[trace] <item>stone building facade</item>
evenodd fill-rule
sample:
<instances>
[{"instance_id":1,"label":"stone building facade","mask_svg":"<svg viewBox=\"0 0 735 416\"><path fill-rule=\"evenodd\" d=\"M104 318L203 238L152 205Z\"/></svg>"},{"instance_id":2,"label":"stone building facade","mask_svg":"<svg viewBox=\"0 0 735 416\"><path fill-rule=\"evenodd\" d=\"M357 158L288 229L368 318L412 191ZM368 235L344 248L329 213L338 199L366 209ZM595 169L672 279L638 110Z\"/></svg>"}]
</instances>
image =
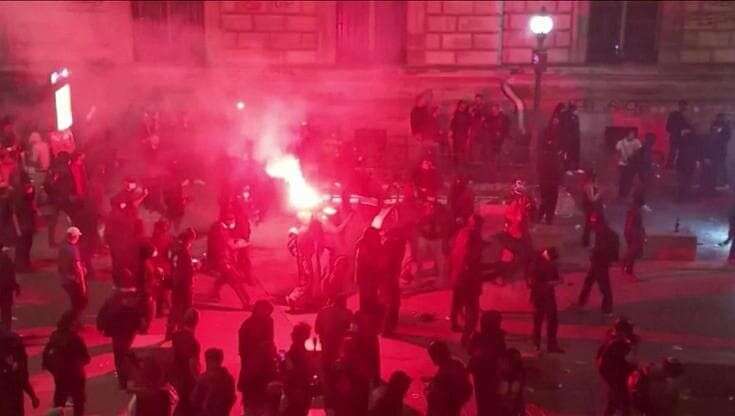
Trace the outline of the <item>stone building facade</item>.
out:
<instances>
[{"instance_id":1,"label":"stone building facade","mask_svg":"<svg viewBox=\"0 0 735 416\"><path fill-rule=\"evenodd\" d=\"M527 106L533 101L533 71L529 63L536 40L527 27L530 16L543 9L554 18L554 29L546 42L550 64L543 81L542 108L547 110L560 101L576 101L581 109L584 134L598 138L605 125L632 125L662 134L662 119L680 97L690 99L703 129L717 112L735 112L733 80L735 69L735 3L712 1L610 2L564 1L247 1L164 2L64 1L0 2L0 82L7 84L19 73L43 85L52 69L69 65L78 81L74 89L79 106L102 106L101 102L139 99L152 91L172 91L180 96L190 94L211 102L244 95L283 94L312 104L309 110L329 115L321 118L341 125L347 130L364 127L385 128L390 138L405 140L409 109L416 94L430 88L443 112L451 112L456 100L482 91L511 111L514 105L500 92L500 84L508 82ZM638 53L645 58L639 62L613 56L610 62L591 62L590 51L607 38L597 36L604 31L627 36L628 43L648 37L652 42ZM140 50L157 51L175 49L182 52L170 61L145 59ZM633 11L646 3L647 22ZM156 33L160 46L138 33ZM3 87L3 103L14 90Z\"/></svg>"}]
</instances>

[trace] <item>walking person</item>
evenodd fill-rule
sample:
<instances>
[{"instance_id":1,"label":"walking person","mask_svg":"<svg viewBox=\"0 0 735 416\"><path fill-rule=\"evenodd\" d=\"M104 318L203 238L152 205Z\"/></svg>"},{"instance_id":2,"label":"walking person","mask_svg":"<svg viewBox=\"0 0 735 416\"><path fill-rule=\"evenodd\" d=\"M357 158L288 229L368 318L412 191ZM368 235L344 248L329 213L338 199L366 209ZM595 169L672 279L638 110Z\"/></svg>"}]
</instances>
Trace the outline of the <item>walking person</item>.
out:
<instances>
[{"instance_id":1,"label":"walking person","mask_svg":"<svg viewBox=\"0 0 735 416\"><path fill-rule=\"evenodd\" d=\"M643 224L642 209L645 204L645 200L643 194L637 193L634 197L631 205L626 215L626 219L624 231L624 235L627 247L623 262L623 273L632 281L637 281L641 280L634 273L634 262L642 256L646 237L646 232Z\"/></svg>"},{"instance_id":2,"label":"walking person","mask_svg":"<svg viewBox=\"0 0 735 416\"><path fill-rule=\"evenodd\" d=\"M669 114L666 123L666 130L669 134L669 150L666 167L673 168L680 153L680 146L683 137L692 133L692 127L688 120L687 113L688 107L688 103L681 99L678 103L678 109Z\"/></svg>"},{"instance_id":3,"label":"walking person","mask_svg":"<svg viewBox=\"0 0 735 416\"><path fill-rule=\"evenodd\" d=\"M595 231L595 243L590 258L590 267L586 277L575 308L581 308L585 306L589 297L592 286L596 283L602 295L602 313L607 316L612 315L613 301L613 296L610 282L609 269L611 264L619 259L619 239L617 235L604 220L601 216L594 215L591 219L592 225Z\"/></svg>"},{"instance_id":4,"label":"walking person","mask_svg":"<svg viewBox=\"0 0 735 416\"><path fill-rule=\"evenodd\" d=\"M627 387L627 380L629 375L635 370L635 366L626 359L632 350L633 346L630 339L623 335L616 335L609 338L598 350L596 360L598 371L601 377L607 386L608 390L604 416L613 416L619 413L625 416L630 416L632 408L631 397Z\"/></svg>"},{"instance_id":5,"label":"walking person","mask_svg":"<svg viewBox=\"0 0 735 416\"><path fill-rule=\"evenodd\" d=\"M264 414L269 407L268 392L268 384L275 379L276 375L275 361L276 355L274 340L274 326L272 317L273 307L267 300L259 300L254 303L252 314L242 324L238 333L238 347L241 364L237 388L242 394L242 401L245 414L250 415L257 415Z\"/></svg>"},{"instance_id":6,"label":"walking person","mask_svg":"<svg viewBox=\"0 0 735 416\"><path fill-rule=\"evenodd\" d=\"M498 391L500 382L499 377L499 362L506 350L505 332L501 329L502 317L499 311L490 310L483 313L480 325L480 332L473 336L468 348L469 360L468 368L473 379L475 397L478 415L496 415L499 411Z\"/></svg>"},{"instance_id":7,"label":"walking person","mask_svg":"<svg viewBox=\"0 0 735 416\"><path fill-rule=\"evenodd\" d=\"M555 287L564 282L559 273L557 261L559 256L555 247L549 247L537 254L532 266L528 281L531 292L531 301L533 308L533 341L537 351L541 352L541 336L543 324L546 320L547 334L547 353L565 353L559 345L557 337L558 327L558 314Z\"/></svg>"},{"instance_id":8,"label":"walking person","mask_svg":"<svg viewBox=\"0 0 735 416\"><path fill-rule=\"evenodd\" d=\"M554 220L555 216L562 176L561 156L557 151L549 150L542 150L539 156L538 165L538 171L540 198L539 213L539 222L543 221L547 224L552 224Z\"/></svg>"},{"instance_id":9,"label":"walking person","mask_svg":"<svg viewBox=\"0 0 735 416\"><path fill-rule=\"evenodd\" d=\"M199 378L193 390L191 398L192 411L195 416L229 416L236 399L234 378L227 369L223 365L224 355L222 350L217 348L210 348L204 353L205 358L206 370Z\"/></svg>"},{"instance_id":10,"label":"walking person","mask_svg":"<svg viewBox=\"0 0 735 416\"><path fill-rule=\"evenodd\" d=\"M0 326L0 415L7 416L25 416L24 393L28 395L35 410L39 407L40 402L30 381L28 367L28 357L23 341L20 336Z\"/></svg>"},{"instance_id":11,"label":"walking person","mask_svg":"<svg viewBox=\"0 0 735 416\"><path fill-rule=\"evenodd\" d=\"M182 328L175 332L172 336L173 364L170 375L172 384L174 387L179 398L179 401L174 412L174 416L188 416L193 415L191 396L195 383L200 371L200 345L196 337L195 333L199 320L199 313L196 309L190 308L185 314L182 324Z\"/></svg>"},{"instance_id":12,"label":"walking person","mask_svg":"<svg viewBox=\"0 0 735 416\"><path fill-rule=\"evenodd\" d=\"M480 308L479 301L482 291L482 282L480 278L481 261L483 242L481 233L483 221L482 217L478 215L473 215L466 226L458 232L453 244L451 255L451 273L453 285L452 300L450 317L452 330L456 332L462 332L462 343L466 344L476 329ZM458 319L461 312L464 316L464 327L460 327Z\"/></svg>"},{"instance_id":13,"label":"walking person","mask_svg":"<svg viewBox=\"0 0 735 416\"><path fill-rule=\"evenodd\" d=\"M42 367L51 373L54 379L55 389L53 400L53 407L64 407L68 399L72 399L74 416L81 416L85 414L86 394L86 379L85 366L89 364L91 360L85 341L78 333L78 321L73 311L67 311L62 316L57 325L57 329L51 335L42 355Z\"/></svg>"},{"instance_id":14,"label":"walking person","mask_svg":"<svg viewBox=\"0 0 735 416\"><path fill-rule=\"evenodd\" d=\"M307 416L311 407L314 387L312 384L315 372L311 365L305 343L311 337L311 328L308 324L301 322L294 327L291 335L292 345L286 353L283 365L284 393L287 404L282 416Z\"/></svg>"},{"instance_id":15,"label":"walking person","mask_svg":"<svg viewBox=\"0 0 735 416\"><path fill-rule=\"evenodd\" d=\"M236 226L236 219L234 215L230 213L225 213L220 219L212 225L208 234L207 245L208 260L211 268L217 275L209 297L214 301L220 301L220 296L221 288L226 284L230 286L240 300L243 310L250 309L250 298L243 284L244 279L237 267L237 263L236 250L246 244L241 240L235 239L232 234Z\"/></svg>"},{"instance_id":16,"label":"walking person","mask_svg":"<svg viewBox=\"0 0 735 416\"><path fill-rule=\"evenodd\" d=\"M99 312L97 319L97 328L106 336L111 338L114 366L120 390L127 390L131 367L131 356L130 352L136 336L143 326L145 318L145 307L142 303L134 287L116 288L103 305ZM129 273L127 279L132 281L132 274Z\"/></svg>"},{"instance_id":17,"label":"walking person","mask_svg":"<svg viewBox=\"0 0 735 416\"><path fill-rule=\"evenodd\" d=\"M180 328L185 313L192 305L193 288L194 266L191 251L191 247L197 236L196 231L192 228L188 228L179 235L174 245L172 259L171 286L172 286L171 303L171 308L168 319L165 339L170 339L174 332Z\"/></svg>"},{"instance_id":18,"label":"walking person","mask_svg":"<svg viewBox=\"0 0 735 416\"><path fill-rule=\"evenodd\" d=\"M618 153L619 179L618 197L622 199L626 198L631 190L636 171L636 167L633 161L633 156L638 152L642 145L638 138L636 138L635 131L630 129L625 137L616 144L616 150Z\"/></svg>"},{"instance_id":19,"label":"walking person","mask_svg":"<svg viewBox=\"0 0 735 416\"><path fill-rule=\"evenodd\" d=\"M12 325L12 309L14 302L14 297L20 295L20 287L17 282L16 277L15 266L12 260L8 254L8 249L0 243L0 327L10 332Z\"/></svg>"},{"instance_id":20,"label":"walking person","mask_svg":"<svg viewBox=\"0 0 735 416\"><path fill-rule=\"evenodd\" d=\"M76 227L69 227L66 232L66 238L64 244L59 248L58 267L58 271L62 280L61 285L68 295L70 300L71 310L74 314L75 318L79 318L81 313L86 307L88 302L87 289L86 269L83 264L78 245L81 235L81 231Z\"/></svg>"}]
</instances>

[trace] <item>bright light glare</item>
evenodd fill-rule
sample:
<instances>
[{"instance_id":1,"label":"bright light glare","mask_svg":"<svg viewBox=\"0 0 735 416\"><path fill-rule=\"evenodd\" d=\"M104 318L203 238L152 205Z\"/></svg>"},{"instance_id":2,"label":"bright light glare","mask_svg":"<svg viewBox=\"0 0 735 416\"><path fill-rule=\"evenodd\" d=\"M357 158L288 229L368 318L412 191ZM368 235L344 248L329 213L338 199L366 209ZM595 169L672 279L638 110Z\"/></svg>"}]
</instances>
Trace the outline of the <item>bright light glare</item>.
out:
<instances>
[{"instance_id":1,"label":"bright light glare","mask_svg":"<svg viewBox=\"0 0 735 416\"><path fill-rule=\"evenodd\" d=\"M73 122L72 116L71 103L70 86L67 84L55 91L55 102L56 112L57 130L62 131L67 129L72 126Z\"/></svg>"},{"instance_id":2,"label":"bright light glare","mask_svg":"<svg viewBox=\"0 0 735 416\"><path fill-rule=\"evenodd\" d=\"M299 161L292 155L285 155L268 161L266 165L266 171L269 176L281 179L285 181L287 185L289 202L292 207L298 210L308 210L313 208L320 204L321 199L317 191L307 183L301 170Z\"/></svg>"},{"instance_id":3,"label":"bright light glare","mask_svg":"<svg viewBox=\"0 0 735 416\"><path fill-rule=\"evenodd\" d=\"M245 103L242 101L237 101L235 105L237 110L238 110L242 111L245 107Z\"/></svg>"},{"instance_id":4,"label":"bright light glare","mask_svg":"<svg viewBox=\"0 0 735 416\"><path fill-rule=\"evenodd\" d=\"M553 20L551 16L547 15L535 15L530 18L529 24L531 32L537 35L548 35L553 28Z\"/></svg>"}]
</instances>

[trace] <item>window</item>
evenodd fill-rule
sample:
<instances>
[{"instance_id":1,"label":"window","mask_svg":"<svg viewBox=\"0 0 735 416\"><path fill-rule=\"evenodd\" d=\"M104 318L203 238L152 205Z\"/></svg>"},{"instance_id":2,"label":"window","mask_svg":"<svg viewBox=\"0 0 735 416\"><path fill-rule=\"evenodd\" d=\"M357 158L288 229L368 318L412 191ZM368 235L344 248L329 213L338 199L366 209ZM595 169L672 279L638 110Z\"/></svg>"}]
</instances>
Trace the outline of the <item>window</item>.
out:
<instances>
[{"instance_id":1,"label":"window","mask_svg":"<svg viewBox=\"0 0 735 416\"><path fill-rule=\"evenodd\" d=\"M397 64L405 62L406 2L402 1L361 1L337 1L337 60L341 65L386 64Z\"/></svg>"},{"instance_id":2,"label":"window","mask_svg":"<svg viewBox=\"0 0 735 416\"><path fill-rule=\"evenodd\" d=\"M137 61L157 63L161 62L202 64L204 60L204 16L203 1L131 1L134 26L134 54Z\"/></svg>"},{"instance_id":3,"label":"window","mask_svg":"<svg viewBox=\"0 0 735 416\"><path fill-rule=\"evenodd\" d=\"M645 63L652 63L657 61L656 40L658 13L658 1L592 1L590 7L590 13L587 52L587 62L594 63L634 62Z\"/></svg>"}]
</instances>

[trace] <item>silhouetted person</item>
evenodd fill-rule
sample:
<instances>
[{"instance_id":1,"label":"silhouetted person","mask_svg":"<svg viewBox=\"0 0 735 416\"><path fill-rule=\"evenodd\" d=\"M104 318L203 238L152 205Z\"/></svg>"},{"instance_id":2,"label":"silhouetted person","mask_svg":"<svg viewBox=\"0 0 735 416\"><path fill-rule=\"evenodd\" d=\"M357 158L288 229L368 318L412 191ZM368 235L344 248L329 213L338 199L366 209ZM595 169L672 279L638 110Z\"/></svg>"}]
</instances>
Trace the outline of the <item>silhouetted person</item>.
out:
<instances>
[{"instance_id":1,"label":"silhouetted person","mask_svg":"<svg viewBox=\"0 0 735 416\"><path fill-rule=\"evenodd\" d=\"M444 206L436 200L429 200L420 205L421 213L417 226L418 242L418 252L416 255L418 263L417 274L425 272L423 265L428 259L434 264L437 276L436 287L445 287L447 284L448 274L446 268L447 261L445 251L446 242L448 241L450 231L448 214Z\"/></svg>"},{"instance_id":2,"label":"silhouetted person","mask_svg":"<svg viewBox=\"0 0 735 416\"><path fill-rule=\"evenodd\" d=\"M636 281L638 279L634 272L634 262L642 256L646 237L646 232L643 223L642 208L645 204L645 199L641 193L634 195L633 201L626 215L624 234L627 247L625 255L623 259L623 271L630 279Z\"/></svg>"},{"instance_id":3,"label":"silhouetted person","mask_svg":"<svg viewBox=\"0 0 735 416\"><path fill-rule=\"evenodd\" d=\"M191 395L191 401L193 414L197 416L229 416L236 399L234 378L230 373L223 365L224 355L222 349L210 348L204 354L205 358L206 370L198 379Z\"/></svg>"},{"instance_id":4,"label":"silhouetted person","mask_svg":"<svg viewBox=\"0 0 735 416\"><path fill-rule=\"evenodd\" d=\"M385 277L379 289L381 299L381 303L386 304L386 315L385 324L383 330L383 335L391 335L395 331L398 324L399 314L401 302L400 281L407 241L404 235L405 233L400 230L392 230L386 234L386 238L383 244L383 249L385 261ZM445 253L436 253L443 258Z\"/></svg>"},{"instance_id":5,"label":"silhouetted person","mask_svg":"<svg viewBox=\"0 0 735 416\"><path fill-rule=\"evenodd\" d=\"M7 250L0 242L0 319L1 327L7 331L10 331L12 326L12 309L14 302L14 296L20 295L20 287L16 280L15 266L12 260L8 254Z\"/></svg>"},{"instance_id":6,"label":"silhouetted person","mask_svg":"<svg viewBox=\"0 0 735 416\"><path fill-rule=\"evenodd\" d=\"M153 295L153 299L156 305L156 317L163 317L170 312L171 304L171 294L172 252L174 239L171 233L171 225L169 221L162 218L155 222L150 242L156 250L157 256L155 256L154 262L159 273L160 281Z\"/></svg>"},{"instance_id":7,"label":"silhouetted person","mask_svg":"<svg viewBox=\"0 0 735 416\"><path fill-rule=\"evenodd\" d=\"M334 383L338 400L334 401L334 412L335 416L367 416L371 389L371 371L364 358L354 338L347 338L344 343L342 354L335 366L335 370L336 382Z\"/></svg>"},{"instance_id":8,"label":"silhouetted person","mask_svg":"<svg viewBox=\"0 0 735 416\"><path fill-rule=\"evenodd\" d=\"M238 297L244 310L250 308L250 298L243 285L243 276L238 269L237 262L236 250L245 243L241 240L237 239L232 235L236 227L235 215L227 213L211 226L208 236L207 243L207 253L211 268L216 274L215 280L210 297L213 301L219 301L221 288L226 284L230 286Z\"/></svg>"},{"instance_id":9,"label":"silhouetted person","mask_svg":"<svg viewBox=\"0 0 735 416\"><path fill-rule=\"evenodd\" d=\"M315 331L319 338L319 341L322 347L322 376L324 383L324 400L326 409L333 409L338 398L336 394L336 381L335 364L339 357L345 337L350 328L353 318L352 311L347 308L346 301L346 296L342 295L335 298L332 302L317 313L315 324Z\"/></svg>"},{"instance_id":10,"label":"silhouetted person","mask_svg":"<svg viewBox=\"0 0 735 416\"><path fill-rule=\"evenodd\" d=\"M413 170L412 177L412 182L417 192L420 197L435 197L439 191L441 184L441 177L431 157L429 156L423 158L417 167Z\"/></svg>"},{"instance_id":11,"label":"silhouetted person","mask_svg":"<svg viewBox=\"0 0 735 416\"><path fill-rule=\"evenodd\" d=\"M66 237L65 241L59 249L58 265L58 269L61 279L61 286L67 293L70 300L71 310L77 318L86 307L88 302L86 269L83 264L78 245L81 234L80 230L75 227L69 227L66 232Z\"/></svg>"},{"instance_id":12,"label":"silhouetted person","mask_svg":"<svg viewBox=\"0 0 735 416\"><path fill-rule=\"evenodd\" d=\"M579 169L580 165L581 145L581 137L579 119L577 112L577 106L570 103L566 111L562 120L562 132L561 145L564 156L564 170L571 171Z\"/></svg>"},{"instance_id":13,"label":"silhouetted person","mask_svg":"<svg viewBox=\"0 0 735 416\"><path fill-rule=\"evenodd\" d=\"M503 144L509 135L510 129L510 122L508 118L503 112L497 103L492 103L488 112L485 118L485 128L487 132L487 142L483 143L482 148L484 161L495 166L501 153Z\"/></svg>"},{"instance_id":14,"label":"silhouetted person","mask_svg":"<svg viewBox=\"0 0 735 416\"><path fill-rule=\"evenodd\" d=\"M192 404L190 400L193 388L200 371L200 361L199 357L201 348L195 334L196 327L199 321L199 314L196 309L190 308L185 314L182 324L182 328L175 332L172 336L173 364L170 375L172 383L179 397L179 402L174 413L177 416L184 416L193 415Z\"/></svg>"},{"instance_id":15,"label":"silhouetted person","mask_svg":"<svg viewBox=\"0 0 735 416\"><path fill-rule=\"evenodd\" d=\"M17 231L18 237L16 242L15 255L15 262L18 272L26 272L31 271L31 260L30 255L37 224L37 218L38 214L35 201L36 197L35 189L32 183L29 182L22 185L21 189L14 191L14 207L13 211L17 222Z\"/></svg>"},{"instance_id":16,"label":"silhouetted person","mask_svg":"<svg viewBox=\"0 0 735 416\"><path fill-rule=\"evenodd\" d=\"M540 153L538 163L538 177L540 197L539 214L539 221L543 221L549 224L553 223L555 216L561 182L562 169L561 158L558 152L554 151L544 151Z\"/></svg>"},{"instance_id":17,"label":"silhouetted person","mask_svg":"<svg viewBox=\"0 0 735 416\"><path fill-rule=\"evenodd\" d=\"M376 318L377 312L373 310L361 310L356 312L354 319L356 330L352 337L361 360L369 377L369 380L373 386L380 382L381 372L380 346L379 335L382 328L382 322Z\"/></svg>"},{"instance_id":18,"label":"silhouetted person","mask_svg":"<svg viewBox=\"0 0 735 416\"><path fill-rule=\"evenodd\" d=\"M426 416L459 416L460 412L471 396L472 388L467 370L461 362L452 357L447 344L442 341L432 341L428 347L428 352L431 359L438 369L426 389L427 411Z\"/></svg>"},{"instance_id":19,"label":"silhouetted person","mask_svg":"<svg viewBox=\"0 0 735 416\"><path fill-rule=\"evenodd\" d=\"M678 110L671 112L668 116L666 124L666 130L669 134L669 152L667 160L667 167L673 167L676 160L680 153L680 146L683 137L692 134L692 127L687 118L687 111L688 105L686 101L680 100L678 103Z\"/></svg>"},{"instance_id":20,"label":"silhouetted person","mask_svg":"<svg viewBox=\"0 0 735 416\"><path fill-rule=\"evenodd\" d=\"M467 160L467 156L470 144L470 130L472 123L472 117L469 111L469 106L463 99L458 102L450 124L450 140L453 159L455 165L460 166L466 164Z\"/></svg>"},{"instance_id":21,"label":"silhouetted person","mask_svg":"<svg viewBox=\"0 0 735 416\"><path fill-rule=\"evenodd\" d=\"M731 138L731 128L725 114L719 113L715 118L710 128L710 134L713 139L717 157L714 159L716 180L718 184L729 184L729 180L726 167L727 163L728 145Z\"/></svg>"},{"instance_id":22,"label":"silhouetted person","mask_svg":"<svg viewBox=\"0 0 735 416\"><path fill-rule=\"evenodd\" d=\"M599 373L608 388L608 393L607 402L604 413L605 416L611 416L619 413L625 416L631 415L631 398L626 386L628 375L636 368L627 359L628 354L631 352L632 346L630 339L623 335L618 335L610 338L598 349L597 358L597 364Z\"/></svg>"},{"instance_id":23,"label":"silhouetted person","mask_svg":"<svg viewBox=\"0 0 735 416\"><path fill-rule=\"evenodd\" d=\"M293 328L291 336L292 342L291 346L286 353L283 365L284 395L285 394L287 405L283 413L284 416L307 416L311 407L314 386L312 385L315 372L311 364L308 351L306 350L305 343L311 336L311 329L309 325L303 322L298 324Z\"/></svg>"},{"instance_id":24,"label":"silhouetted person","mask_svg":"<svg viewBox=\"0 0 735 416\"><path fill-rule=\"evenodd\" d=\"M684 368L681 362L673 357L666 357L659 366L653 363L635 370L628 376L627 383L628 391L631 398L632 407L644 416L666 416L676 414L677 405L680 398L680 384L678 380L684 372Z\"/></svg>"},{"instance_id":25,"label":"silhouetted person","mask_svg":"<svg viewBox=\"0 0 735 416\"><path fill-rule=\"evenodd\" d=\"M525 411L524 393L526 381L526 376L522 361L521 352L514 348L507 350L500 361L498 397L500 411L497 415L504 416L525 416Z\"/></svg>"},{"instance_id":26,"label":"silhouetted person","mask_svg":"<svg viewBox=\"0 0 735 416\"><path fill-rule=\"evenodd\" d=\"M593 172L588 172L585 179L582 190L582 206L584 217L584 222L582 238L582 244L585 248L589 246L592 229L592 218L601 216L603 212L603 207L601 190L597 182L597 175Z\"/></svg>"},{"instance_id":27,"label":"silhouetted person","mask_svg":"<svg viewBox=\"0 0 735 416\"><path fill-rule=\"evenodd\" d=\"M376 393L374 393L377 397L375 402L369 412L370 416L404 416L404 399L412 380L404 371L394 371L391 375L386 385L378 387Z\"/></svg>"},{"instance_id":28,"label":"silhouetted person","mask_svg":"<svg viewBox=\"0 0 735 416\"><path fill-rule=\"evenodd\" d=\"M4 416L25 416L23 393L27 394L31 400L33 408L37 409L40 403L33 387L30 383L28 368L28 358L22 339L18 335L0 327L0 414Z\"/></svg>"},{"instance_id":29,"label":"silhouetted person","mask_svg":"<svg viewBox=\"0 0 735 416\"><path fill-rule=\"evenodd\" d=\"M104 335L111 338L114 363L119 387L122 391L127 389L130 376L131 364L131 355L130 351L137 333L141 330L144 323L145 308L134 288L116 290L100 309L97 319L97 327ZM132 275L128 273L128 280L132 280Z\"/></svg>"},{"instance_id":30,"label":"silhouetted person","mask_svg":"<svg viewBox=\"0 0 735 416\"><path fill-rule=\"evenodd\" d=\"M188 228L179 235L174 245L172 257L171 286L172 293L171 298L171 309L169 314L166 332L166 339L170 339L171 335L180 327L185 313L192 305L194 266L191 251L192 245L196 238L196 233L193 228Z\"/></svg>"},{"instance_id":31,"label":"silhouetted person","mask_svg":"<svg viewBox=\"0 0 735 416\"><path fill-rule=\"evenodd\" d=\"M475 195L465 176L458 176L451 185L449 190L447 203L450 213L451 226L450 235L453 236L458 229L465 225L474 212L474 205Z\"/></svg>"},{"instance_id":32,"label":"silhouetted person","mask_svg":"<svg viewBox=\"0 0 735 416\"><path fill-rule=\"evenodd\" d=\"M239 378L237 387L242 394L242 400L245 412L250 412L257 414L265 409L268 403L267 390L268 385L275 376L275 358L274 329L272 317L273 307L268 301L260 300L254 303L252 315L244 321L239 330L238 337L238 346L241 363Z\"/></svg>"},{"instance_id":33,"label":"silhouetted person","mask_svg":"<svg viewBox=\"0 0 735 416\"><path fill-rule=\"evenodd\" d=\"M140 382L136 385L136 389L133 391L135 395L128 412L129 416L167 416L171 415L178 402L178 398L173 387L165 381L165 372L153 357L144 360L141 366L141 370Z\"/></svg>"},{"instance_id":34,"label":"silhouetted person","mask_svg":"<svg viewBox=\"0 0 735 416\"><path fill-rule=\"evenodd\" d=\"M105 242L109 245L112 265L112 274L113 282L116 286L121 287L120 280L126 269L130 271L135 271L139 270L139 247L143 237L143 224L135 207L124 202L113 205L106 222L104 238Z\"/></svg>"},{"instance_id":35,"label":"silhouetted person","mask_svg":"<svg viewBox=\"0 0 735 416\"><path fill-rule=\"evenodd\" d=\"M482 316L480 325L481 329L479 333L474 335L468 347L469 361L468 368L473 377L475 397L478 415L497 415L499 410L498 396L499 378L499 361L506 351L505 334L501 327L502 317L498 311L487 311Z\"/></svg>"},{"instance_id":36,"label":"silhouetted person","mask_svg":"<svg viewBox=\"0 0 735 416\"><path fill-rule=\"evenodd\" d=\"M75 316L71 311L66 311L58 322L56 331L51 334L48 342L44 349L42 357L42 367L51 373L54 379L55 389L53 400L54 407L63 407L69 398L73 401L74 416L81 416L85 414L86 394L86 378L85 367L91 360L86 344L83 339L77 332L79 324Z\"/></svg>"},{"instance_id":37,"label":"silhouetted person","mask_svg":"<svg viewBox=\"0 0 735 416\"><path fill-rule=\"evenodd\" d=\"M482 282L480 278L480 273L483 241L481 235L483 220L480 215L473 215L465 227L459 231L453 243L451 258L451 273L453 285L451 312L451 322L452 330L463 333L463 342L467 341L476 328L479 317L479 299L482 292ZM462 311L464 315L464 329L459 324L458 317Z\"/></svg>"},{"instance_id":38,"label":"silhouetted person","mask_svg":"<svg viewBox=\"0 0 735 416\"><path fill-rule=\"evenodd\" d=\"M590 258L590 268L584 281L582 289L580 293L577 306L582 307L586 304L593 284L597 283L599 289L602 295L602 312L607 315L612 313L613 301L613 296L610 281L609 270L611 263L617 261L619 256L619 239L617 235L606 223L602 217L598 216L594 216L590 219L595 230L595 243Z\"/></svg>"},{"instance_id":39,"label":"silhouetted person","mask_svg":"<svg viewBox=\"0 0 735 416\"><path fill-rule=\"evenodd\" d=\"M678 202L685 202L689 201L692 195L692 187L697 168L697 164L702 158L706 145L692 133L683 135L678 146L678 154L675 167L676 167L677 193L676 198ZM711 164L708 172L704 172L712 174Z\"/></svg>"},{"instance_id":40,"label":"silhouetted person","mask_svg":"<svg viewBox=\"0 0 735 416\"><path fill-rule=\"evenodd\" d=\"M559 346L557 338L558 324L555 287L563 282L559 272L557 263L558 253L555 247L550 247L537 254L529 275L529 284L531 292L531 302L534 310L533 321L533 340L537 350L541 352L541 339L542 325L546 320L547 332L547 352L560 353L564 352Z\"/></svg>"},{"instance_id":41,"label":"silhouetted person","mask_svg":"<svg viewBox=\"0 0 735 416\"><path fill-rule=\"evenodd\" d=\"M378 296L378 289L384 276L383 264L380 236L379 231L375 228L371 227L367 227L357 245L357 249L355 257L355 278L358 287L360 310L374 310L379 309L380 302Z\"/></svg>"}]
</instances>

